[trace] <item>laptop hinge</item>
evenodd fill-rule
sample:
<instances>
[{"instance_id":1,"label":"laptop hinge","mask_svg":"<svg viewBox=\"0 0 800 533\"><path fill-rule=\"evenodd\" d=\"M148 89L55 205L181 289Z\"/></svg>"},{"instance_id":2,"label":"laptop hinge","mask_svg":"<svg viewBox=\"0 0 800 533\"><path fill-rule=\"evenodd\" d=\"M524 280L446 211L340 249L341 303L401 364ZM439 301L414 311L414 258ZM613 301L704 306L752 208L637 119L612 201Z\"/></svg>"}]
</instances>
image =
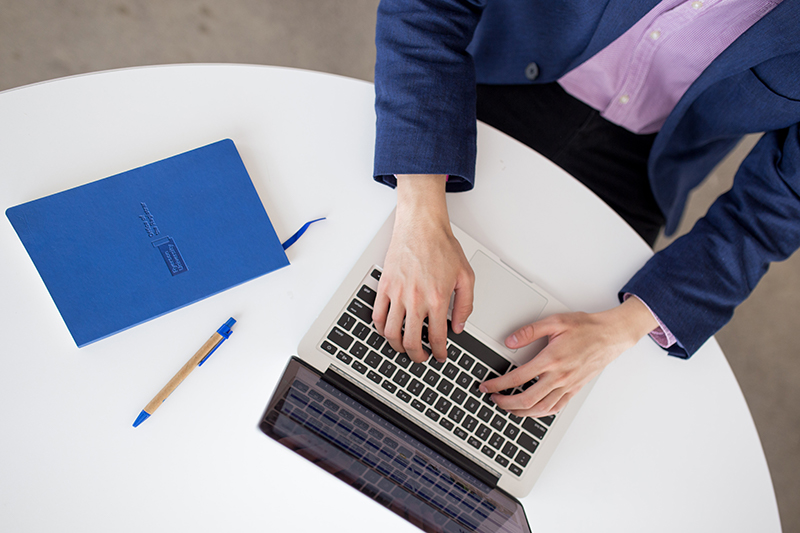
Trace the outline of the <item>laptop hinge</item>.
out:
<instances>
[{"instance_id":1,"label":"laptop hinge","mask_svg":"<svg viewBox=\"0 0 800 533\"><path fill-rule=\"evenodd\" d=\"M321 377L327 381L393 424L424 444L493 489L497 487L499 478L486 469L434 435L430 433L388 405L383 401L357 386L330 366Z\"/></svg>"}]
</instances>

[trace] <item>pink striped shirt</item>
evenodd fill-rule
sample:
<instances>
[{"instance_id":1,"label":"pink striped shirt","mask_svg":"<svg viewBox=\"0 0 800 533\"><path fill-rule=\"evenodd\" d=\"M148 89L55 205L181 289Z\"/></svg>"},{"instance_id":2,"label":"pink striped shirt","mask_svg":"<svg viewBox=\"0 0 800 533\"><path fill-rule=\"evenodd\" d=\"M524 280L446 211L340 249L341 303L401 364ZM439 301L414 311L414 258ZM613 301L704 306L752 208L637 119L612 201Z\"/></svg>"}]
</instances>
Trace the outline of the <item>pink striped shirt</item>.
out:
<instances>
[{"instance_id":1,"label":"pink striped shirt","mask_svg":"<svg viewBox=\"0 0 800 533\"><path fill-rule=\"evenodd\" d=\"M635 133L646 134L657 132L681 97L707 66L743 33L782 1L775 0L663 0L629 30L590 59L558 80L565 91L599 111L604 118Z\"/></svg>"}]
</instances>

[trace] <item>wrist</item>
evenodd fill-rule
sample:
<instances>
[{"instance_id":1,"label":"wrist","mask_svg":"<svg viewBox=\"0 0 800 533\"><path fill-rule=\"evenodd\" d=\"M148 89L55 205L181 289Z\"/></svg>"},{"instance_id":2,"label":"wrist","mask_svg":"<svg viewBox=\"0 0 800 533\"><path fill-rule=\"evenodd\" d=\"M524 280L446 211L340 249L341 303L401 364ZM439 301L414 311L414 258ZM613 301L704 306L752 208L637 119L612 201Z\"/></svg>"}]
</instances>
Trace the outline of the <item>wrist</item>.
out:
<instances>
[{"instance_id":1,"label":"wrist","mask_svg":"<svg viewBox=\"0 0 800 533\"><path fill-rule=\"evenodd\" d=\"M640 340L659 326L658 322L644 303L637 298L629 298L616 308L617 314L616 318L623 329L631 346L635 344Z\"/></svg>"},{"instance_id":2,"label":"wrist","mask_svg":"<svg viewBox=\"0 0 800 533\"><path fill-rule=\"evenodd\" d=\"M445 226L449 229L449 218L447 213L446 196L447 175L433 175L422 174L418 175L397 175L397 200L396 223L434 222Z\"/></svg>"}]
</instances>

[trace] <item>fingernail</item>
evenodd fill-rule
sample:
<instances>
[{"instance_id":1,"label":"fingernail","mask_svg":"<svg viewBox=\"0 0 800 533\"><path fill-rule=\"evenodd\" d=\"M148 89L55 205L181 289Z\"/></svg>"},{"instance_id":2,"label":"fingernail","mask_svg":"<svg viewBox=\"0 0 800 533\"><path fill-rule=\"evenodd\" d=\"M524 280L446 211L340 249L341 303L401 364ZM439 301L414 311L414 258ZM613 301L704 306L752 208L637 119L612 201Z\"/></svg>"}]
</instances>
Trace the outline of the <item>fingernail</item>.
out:
<instances>
[{"instance_id":1,"label":"fingernail","mask_svg":"<svg viewBox=\"0 0 800 533\"><path fill-rule=\"evenodd\" d=\"M463 331L465 326L465 323L463 322L459 324L458 323L459 332Z\"/></svg>"},{"instance_id":2,"label":"fingernail","mask_svg":"<svg viewBox=\"0 0 800 533\"><path fill-rule=\"evenodd\" d=\"M489 392L487 387L483 384L482 383L479 387L480 392L484 393L488 393Z\"/></svg>"},{"instance_id":3,"label":"fingernail","mask_svg":"<svg viewBox=\"0 0 800 533\"><path fill-rule=\"evenodd\" d=\"M517 345L518 341L517 336L514 334L512 334L507 340L507 344L513 346Z\"/></svg>"}]
</instances>

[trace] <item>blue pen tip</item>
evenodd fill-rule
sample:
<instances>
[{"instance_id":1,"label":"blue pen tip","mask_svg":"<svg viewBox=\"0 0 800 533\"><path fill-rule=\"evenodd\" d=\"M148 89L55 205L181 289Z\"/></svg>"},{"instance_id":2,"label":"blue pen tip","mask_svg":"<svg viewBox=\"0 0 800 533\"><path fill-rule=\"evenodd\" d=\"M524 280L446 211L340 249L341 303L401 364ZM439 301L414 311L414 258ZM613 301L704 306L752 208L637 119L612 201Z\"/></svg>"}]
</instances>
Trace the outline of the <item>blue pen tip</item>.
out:
<instances>
[{"instance_id":1,"label":"blue pen tip","mask_svg":"<svg viewBox=\"0 0 800 533\"><path fill-rule=\"evenodd\" d=\"M133 424L133 427L137 427L143 422L150 417L150 414L143 410L141 412Z\"/></svg>"}]
</instances>

